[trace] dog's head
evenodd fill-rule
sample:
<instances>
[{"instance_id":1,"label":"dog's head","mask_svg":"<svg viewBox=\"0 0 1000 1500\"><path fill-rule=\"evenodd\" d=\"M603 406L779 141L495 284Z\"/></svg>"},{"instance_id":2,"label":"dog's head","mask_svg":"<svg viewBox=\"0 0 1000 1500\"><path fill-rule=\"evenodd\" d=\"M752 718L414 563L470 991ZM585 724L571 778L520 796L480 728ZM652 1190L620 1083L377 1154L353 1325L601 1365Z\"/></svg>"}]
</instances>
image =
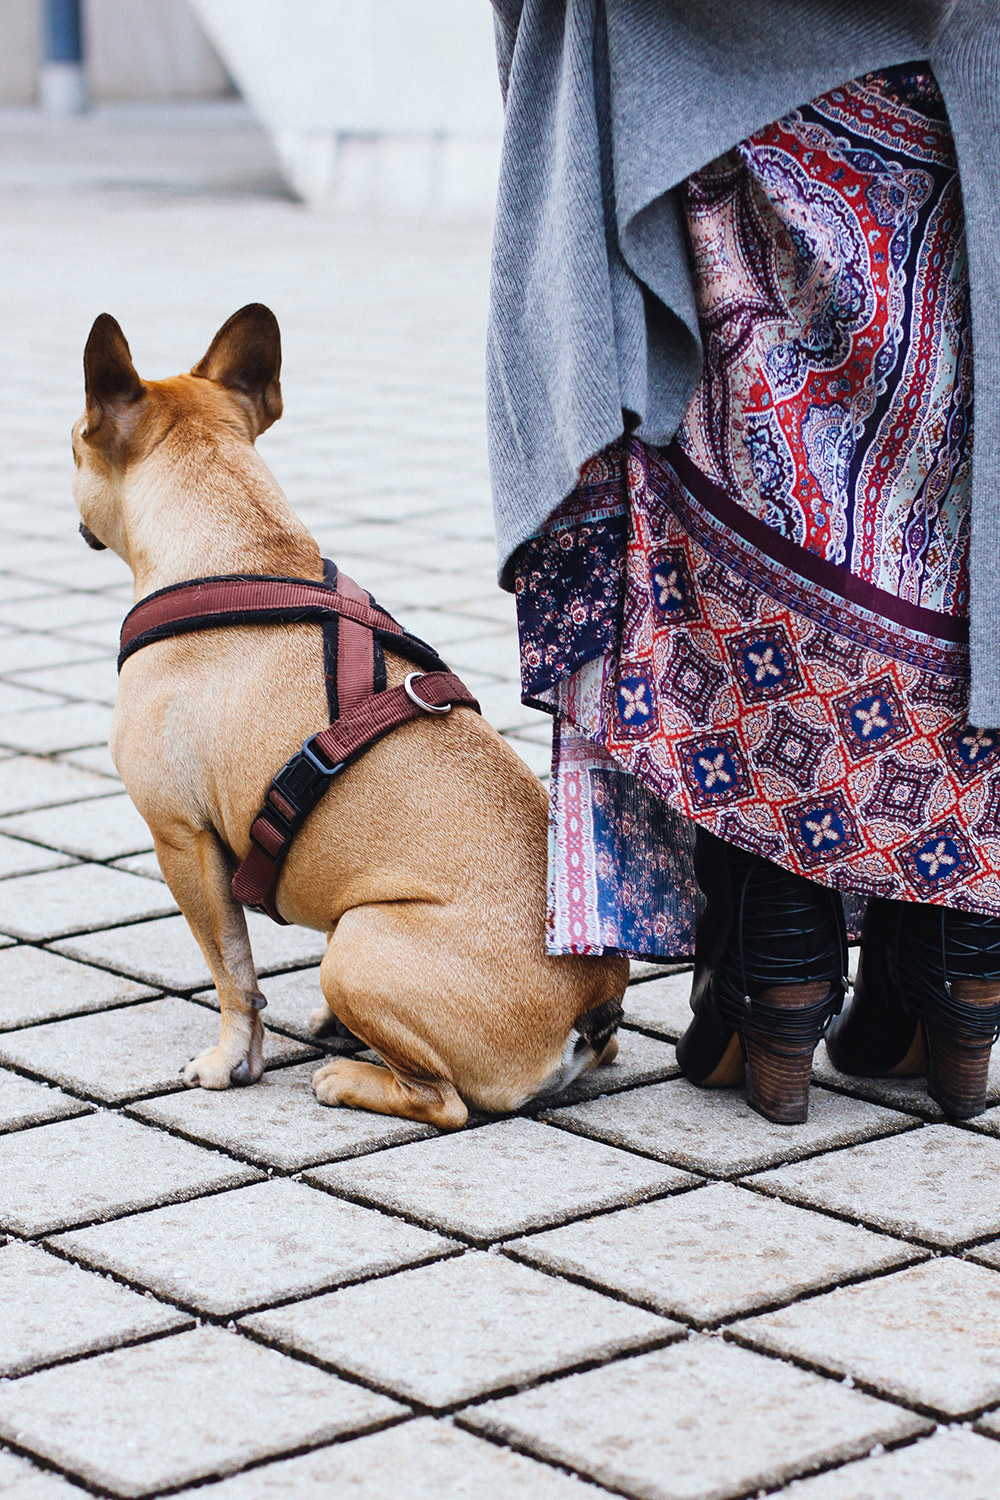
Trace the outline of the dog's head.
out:
<instances>
[{"instance_id":1,"label":"dog's head","mask_svg":"<svg viewBox=\"0 0 1000 1500\"><path fill-rule=\"evenodd\" d=\"M114 317L102 313L94 322L84 352L86 407L73 429L74 475L73 494L81 515L81 535L95 549L109 547L131 562L125 499L130 490L141 498L143 470L169 436L175 449L193 455L207 434L223 433L250 444L282 414L280 333L273 313L261 304L250 304L233 315L219 330L204 357L186 374L155 382L143 382L135 370L126 338Z\"/></svg>"}]
</instances>

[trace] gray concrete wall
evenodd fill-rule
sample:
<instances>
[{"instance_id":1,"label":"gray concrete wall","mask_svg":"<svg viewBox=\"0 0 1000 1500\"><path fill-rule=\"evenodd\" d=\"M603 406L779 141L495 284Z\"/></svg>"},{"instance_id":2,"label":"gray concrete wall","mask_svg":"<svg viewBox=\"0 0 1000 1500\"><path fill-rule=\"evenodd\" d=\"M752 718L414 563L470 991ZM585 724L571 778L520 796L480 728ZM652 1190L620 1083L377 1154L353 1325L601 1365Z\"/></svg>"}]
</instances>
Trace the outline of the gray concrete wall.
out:
<instances>
[{"instance_id":1,"label":"gray concrete wall","mask_svg":"<svg viewBox=\"0 0 1000 1500\"><path fill-rule=\"evenodd\" d=\"M35 101L40 53L40 39L39 0L0 0L0 105L29 105Z\"/></svg>"},{"instance_id":2,"label":"gray concrete wall","mask_svg":"<svg viewBox=\"0 0 1000 1500\"><path fill-rule=\"evenodd\" d=\"M229 79L186 0L85 0L87 75L93 101L142 100L215 97L231 91Z\"/></svg>"},{"instance_id":3,"label":"gray concrete wall","mask_svg":"<svg viewBox=\"0 0 1000 1500\"><path fill-rule=\"evenodd\" d=\"M93 103L216 97L232 91L227 74L186 0L84 0L86 67L89 96ZM40 54L41 0L0 0L0 105L27 105L35 102Z\"/></svg>"}]
</instances>

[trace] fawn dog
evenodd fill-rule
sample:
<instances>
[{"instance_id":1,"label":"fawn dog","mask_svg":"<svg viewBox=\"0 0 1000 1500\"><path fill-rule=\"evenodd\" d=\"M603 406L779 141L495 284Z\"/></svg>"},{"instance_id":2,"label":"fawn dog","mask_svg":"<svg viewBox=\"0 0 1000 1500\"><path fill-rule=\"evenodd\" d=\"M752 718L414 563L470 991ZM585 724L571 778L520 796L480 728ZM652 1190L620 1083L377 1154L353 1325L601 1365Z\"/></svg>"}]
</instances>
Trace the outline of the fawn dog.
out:
<instances>
[{"instance_id":1,"label":"fawn dog","mask_svg":"<svg viewBox=\"0 0 1000 1500\"><path fill-rule=\"evenodd\" d=\"M617 1052L614 1035L595 1051L578 1022L596 1008L621 997L629 973L624 958L548 957L544 941L547 836L546 791L495 730L467 706L443 717L421 718L394 731L346 769L308 818L289 852L276 895L284 919L328 933L319 975L325 1003L309 1017L310 1030L320 1037L341 1021L384 1060L386 1067L340 1056L315 1071L317 1099L459 1129L470 1106L499 1113L554 1090ZM229 887L235 863L248 854L250 825L273 777L306 738L328 723L320 626L300 623L227 627L160 640L124 661L112 725L111 752L130 796L151 830L161 870L208 963L221 1003L221 1040L182 1069L185 1083L213 1089L257 1081L263 1069L261 1002L244 914ZM74 492L87 542L112 548L134 572L135 599L194 577L258 573L323 580L321 553L253 445L281 414L279 330L271 311L254 303L228 319L192 372L160 381L140 380L119 324L106 313L95 320L84 353L86 409L73 430ZM399 684L411 667L386 648L387 685Z\"/></svg>"}]
</instances>

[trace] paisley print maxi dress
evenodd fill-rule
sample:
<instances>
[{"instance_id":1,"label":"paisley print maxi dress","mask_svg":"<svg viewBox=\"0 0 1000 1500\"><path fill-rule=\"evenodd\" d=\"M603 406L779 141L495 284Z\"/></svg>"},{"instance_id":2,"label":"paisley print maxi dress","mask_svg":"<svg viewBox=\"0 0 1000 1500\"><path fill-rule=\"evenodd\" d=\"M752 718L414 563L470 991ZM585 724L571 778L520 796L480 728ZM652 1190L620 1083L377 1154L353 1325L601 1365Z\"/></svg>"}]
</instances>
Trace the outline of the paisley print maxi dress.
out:
<instances>
[{"instance_id":1,"label":"paisley print maxi dress","mask_svg":"<svg viewBox=\"0 0 1000 1500\"><path fill-rule=\"evenodd\" d=\"M705 360L702 378L674 443L657 450L629 436L585 465L576 490L518 555L516 573L524 699L554 713L548 946L552 952L620 951L657 958L691 953L698 900L690 859L693 825L843 893L854 925L868 894L1000 913L1000 733L967 724L969 488L973 438L972 355L963 211L952 133L930 68L918 63L869 75L833 91L755 134L682 185Z\"/></svg>"}]
</instances>

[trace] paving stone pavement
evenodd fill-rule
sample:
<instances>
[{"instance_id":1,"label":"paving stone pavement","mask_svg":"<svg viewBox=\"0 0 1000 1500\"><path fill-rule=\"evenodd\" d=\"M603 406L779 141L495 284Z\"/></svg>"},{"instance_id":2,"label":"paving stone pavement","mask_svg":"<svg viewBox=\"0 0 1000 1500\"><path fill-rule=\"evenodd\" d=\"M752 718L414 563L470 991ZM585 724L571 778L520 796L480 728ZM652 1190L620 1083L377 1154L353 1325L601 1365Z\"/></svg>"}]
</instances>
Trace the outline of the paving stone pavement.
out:
<instances>
[{"instance_id":1,"label":"paving stone pavement","mask_svg":"<svg viewBox=\"0 0 1000 1500\"><path fill-rule=\"evenodd\" d=\"M992 1500L1000 1488L1000 1377L995 1338L1000 1300L1000 1102L967 1128L943 1121L918 1080L847 1080L818 1052L809 1126L773 1127L747 1109L738 1091L698 1092L678 1078L673 1045L686 1023L689 974L636 964L616 1063L512 1120L479 1119L448 1138L422 1125L317 1105L310 1086L318 1048L305 1025L317 998L323 936L249 918L268 1008L268 1070L254 1089L185 1092L177 1069L215 1035L214 994L204 960L158 875L148 831L124 795L106 746L118 623L132 600L125 566L82 545L69 492L69 429L81 406L81 348L96 312L120 318L142 371L161 376L192 364L235 307L268 301L283 325L285 415L259 446L320 544L417 633L436 641L535 773L549 771L548 721L520 703L513 602L495 586L481 379L490 229L488 224L310 215L283 197L268 147L239 105L211 110L118 111L60 124L0 114L0 284L7 358L0 370L0 1477L0 1500L177 1495L223 1500L305 1500L342 1492L368 1500L575 1500L609 1491L638 1500L746 1500L762 1491L808 1500Z\"/></svg>"}]
</instances>

